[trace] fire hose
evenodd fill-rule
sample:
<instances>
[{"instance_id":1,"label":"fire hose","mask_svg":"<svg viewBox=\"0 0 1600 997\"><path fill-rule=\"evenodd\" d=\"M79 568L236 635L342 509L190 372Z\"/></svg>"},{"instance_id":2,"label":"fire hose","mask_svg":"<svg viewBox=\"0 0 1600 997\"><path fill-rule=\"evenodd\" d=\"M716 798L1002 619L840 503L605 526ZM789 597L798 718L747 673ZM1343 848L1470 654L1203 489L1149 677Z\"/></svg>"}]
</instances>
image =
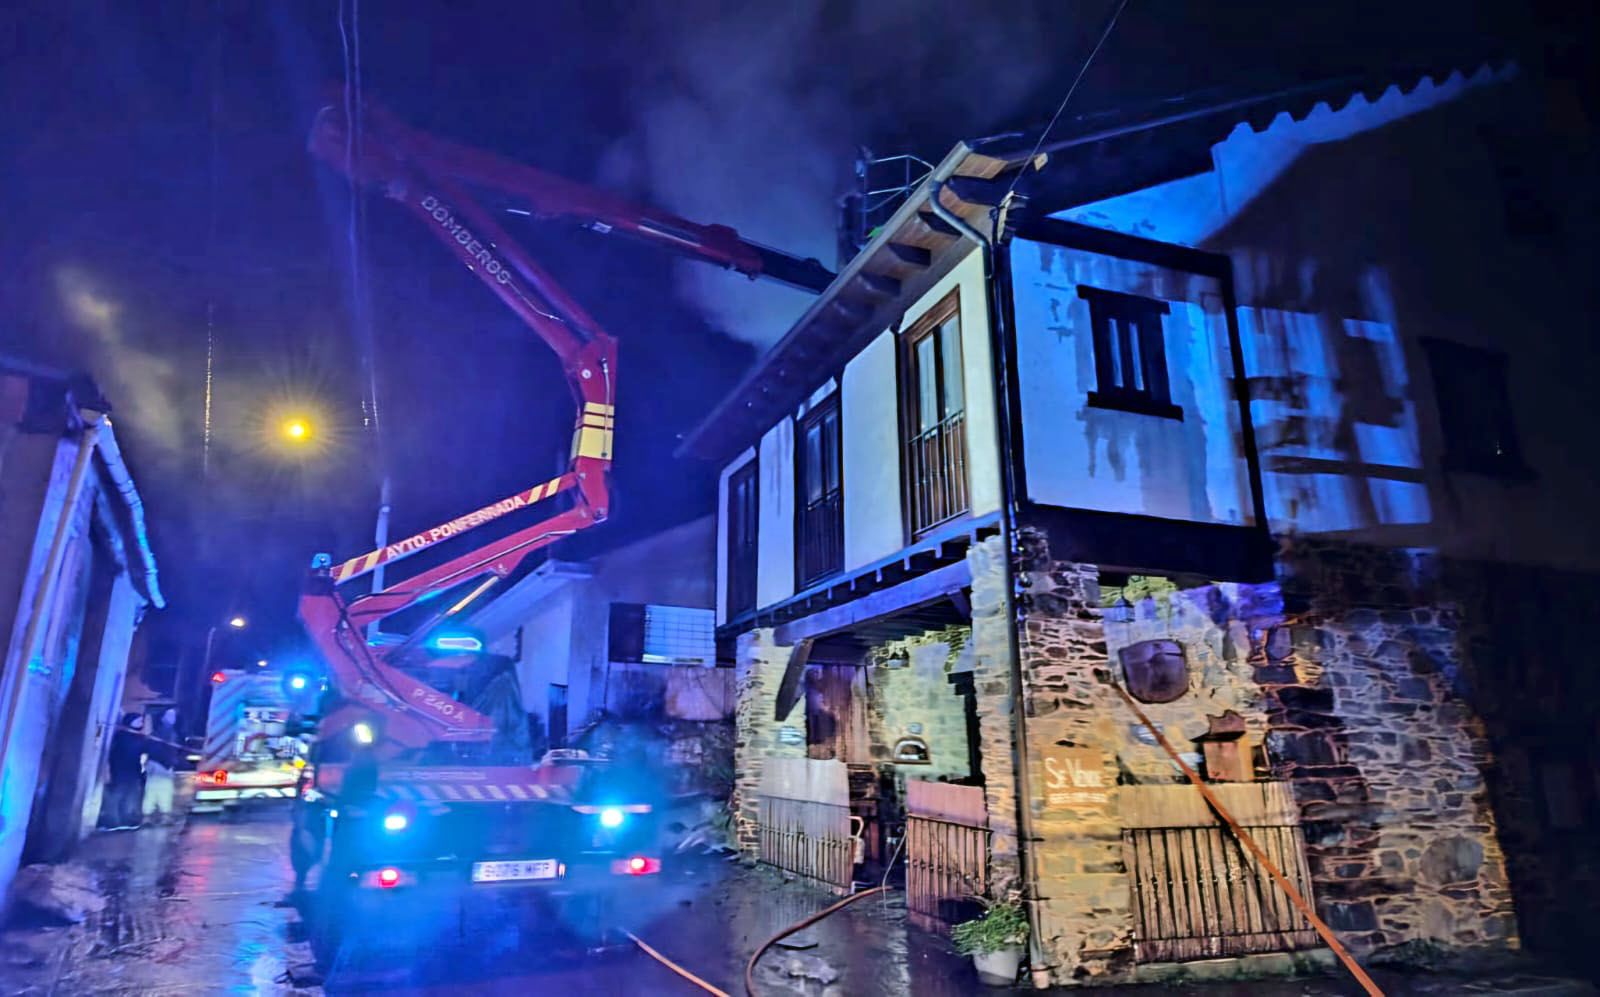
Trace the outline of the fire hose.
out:
<instances>
[{"instance_id":1,"label":"fire hose","mask_svg":"<svg viewBox=\"0 0 1600 997\"><path fill-rule=\"evenodd\" d=\"M757 997L754 982L754 970L761 957L772 947L785 938L825 918L862 898L887 891L887 886L878 886L853 894L771 936L756 949L746 964L744 977L746 993L750 997ZM688 980L716 997L732 997L728 993L714 986L666 957L632 933L624 932L640 949L678 975Z\"/></svg>"},{"instance_id":2,"label":"fire hose","mask_svg":"<svg viewBox=\"0 0 1600 997\"><path fill-rule=\"evenodd\" d=\"M1384 993L1338 940L1328 925L1319 918L1306 900L1273 861L1221 803L1203 780L1180 756L1162 733L1121 685L1110 681L1112 687L1188 779L1198 790L1208 805L1225 822L1236 838L1258 861L1299 912L1304 916L1352 976L1371 997L1384 997Z\"/></svg>"}]
</instances>

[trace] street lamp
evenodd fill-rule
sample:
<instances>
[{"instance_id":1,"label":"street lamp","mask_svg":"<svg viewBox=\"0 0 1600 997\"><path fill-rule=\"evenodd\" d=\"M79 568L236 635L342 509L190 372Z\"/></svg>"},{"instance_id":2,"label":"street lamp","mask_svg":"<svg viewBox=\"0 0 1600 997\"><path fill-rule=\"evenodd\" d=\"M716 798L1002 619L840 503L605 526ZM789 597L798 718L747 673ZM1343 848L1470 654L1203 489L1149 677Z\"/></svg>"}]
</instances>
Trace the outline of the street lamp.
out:
<instances>
[{"instance_id":1,"label":"street lamp","mask_svg":"<svg viewBox=\"0 0 1600 997\"><path fill-rule=\"evenodd\" d=\"M311 442L314 436L313 426L309 419L302 416L293 416L284 420L280 428L281 435L292 444L302 444Z\"/></svg>"},{"instance_id":2,"label":"street lamp","mask_svg":"<svg viewBox=\"0 0 1600 997\"><path fill-rule=\"evenodd\" d=\"M201 702L196 704L197 710L204 709L211 685L219 682L218 677L221 673L213 670L212 662L216 636L223 624L214 624L207 629L204 654L200 671L192 680L196 686L185 686L196 690L196 696ZM247 618L236 614L225 620L226 626L236 631L244 630L248 625ZM183 722L189 731L204 730L203 726L196 727L198 716L184 716ZM211 681L205 686L199 686L199 676L209 676ZM179 690L180 705L186 694ZM180 685L186 684L180 679Z\"/></svg>"},{"instance_id":3,"label":"street lamp","mask_svg":"<svg viewBox=\"0 0 1600 997\"><path fill-rule=\"evenodd\" d=\"M217 624L208 628L205 649L205 653L201 670L202 674L210 673L215 637L217 632L220 628ZM235 630L243 630L248 626L248 622L243 616L235 615L227 620L227 626Z\"/></svg>"}]
</instances>

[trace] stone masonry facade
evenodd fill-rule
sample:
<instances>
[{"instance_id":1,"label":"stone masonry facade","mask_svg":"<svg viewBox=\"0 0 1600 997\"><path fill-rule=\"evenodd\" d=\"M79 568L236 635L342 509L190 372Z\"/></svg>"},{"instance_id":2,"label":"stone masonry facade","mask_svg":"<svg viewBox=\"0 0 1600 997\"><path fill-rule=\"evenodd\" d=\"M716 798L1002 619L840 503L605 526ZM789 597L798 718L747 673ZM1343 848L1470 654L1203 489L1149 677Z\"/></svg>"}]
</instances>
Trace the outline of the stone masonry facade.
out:
<instances>
[{"instance_id":1,"label":"stone masonry facade","mask_svg":"<svg viewBox=\"0 0 1600 997\"><path fill-rule=\"evenodd\" d=\"M1033 798L1041 928L1055 983L1114 982L1132 974L1134 919L1119 810L1141 786L1182 783L1184 779L1107 682L1122 679L1117 651L1139 641L1165 638L1183 646L1190 690L1172 703L1144 705L1145 712L1180 752L1194 752L1210 718L1231 709L1246 720L1246 749L1262 749L1260 778L1288 781L1298 806L1315 901L1321 915L1358 954L1424 944L1452 950L1516 946L1513 906L1483 775L1490 758L1482 725L1455 689L1460 651L1458 610L1440 599L1427 557L1410 552L1331 545L1285 547L1278 583L1204 585L1105 606L1097 567L1052 560L1043 535L1024 532L1019 576L1022 656L1030 756L1051 745L1098 751L1110 803L1096 808L1046 808Z\"/></svg>"},{"instance_id":2,"label":"stone masonry facade","mask_svg":"<svg viewBox=\"0 0 1600 997\"><path fill-rule=\"evenodd\" d=\"M759 791L763 760L770 757L806 757L806 747L803 740L798 744L786 743L779 737L780 728L786 724L804 729L804 708L798 705L782 723L774 718L778 690L791 649L773 643L771 628L759 628L738 636L735 678L734 781L730 802L731 824L736 846L747 854L755 854L758 848Z\"/></svg>"},{"instance_id":3,"label":"stone masonry facade","mask_svg":"<svg viewBox=\"0 0 1600 997\"><path fill-rule=\"evenodd\" d=\"M1358 955L1509 950L1519 946L1516 915L1486 777L1494 762L1484 724L1466 694L1476 640L1461 582L1428 553L1325 542L1283 542L1273 583L1148 584L1103 576L1098 566L1053 560L1044 534L1025 529L1020 536L1015 607L1007 596L1000 538L975 543L966 554L972 577L970 630L909 641L910 664L869 671L871 760L884 769L888 745L919 715L944 765L902 767L908 776L960 778L955 736L962 702L946 683L950 671L972 671L984 788L990 831L990 880L998 896L1021 887L1011 659L1007 632L1018 619L1033 845L1041 940L1054 984L1113 983L1134 978L1135 913L1122 814L1144 787L1183 785L1185 779L1109 684L1125 682L1118 651L1147 640L1175 641L1182 649L1188 689L1173 702L1141 704L1152 721L1194 765L1210 720L1230 710L1244 720L1243 750L1256 779L1284 782L1293 797L1317 912ZM789 652L764 628L739 637L733 822L740 849L753 853L762 759L805 756L803 737L778 737L784 725L804 733L804 708L777 722L773 704ZM1039 758L1046 749L1077 749L1099 759L1105 804L1045 807Z\"/></svg>"}]
</instances>

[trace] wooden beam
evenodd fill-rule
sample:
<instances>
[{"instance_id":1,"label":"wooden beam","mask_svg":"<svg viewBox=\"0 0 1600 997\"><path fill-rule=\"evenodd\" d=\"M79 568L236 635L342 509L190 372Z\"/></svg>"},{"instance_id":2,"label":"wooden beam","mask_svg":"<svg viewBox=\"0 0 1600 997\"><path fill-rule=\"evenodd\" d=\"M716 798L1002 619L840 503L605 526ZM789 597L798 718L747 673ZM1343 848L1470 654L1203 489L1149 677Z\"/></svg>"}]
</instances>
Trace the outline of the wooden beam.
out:
<instances>
[{"instance_id":1,"label":"wooden beam","mask_svg":"<svg viewBox=\"0 0 1600 997\"><path fill-rule=\"evenodd\" d=\"M959 234L956 229L930 210L923 210L918 213L919 220L928 228L934 232L949 236L955 236Z\"/></svg>"},{"instance_id":2,"label":"wooden beam","mask_svg":"<svg viewBox=\"0 0 1600 997\"><path fill-rule=\"evenodd\" d=\"M949 594L950 600L958 612L963 616L970 619L972 615L972 609L970 595L964 590L958 590Z\"/></svg>"},{"instance_id":3,"label":"wooden beam","mask_svg":"<svg viewBox=\"0 0 1600 997\"><path fill-rule=\"evenodd\" d=\"M884 297L891 298L898 297L902 286L898 279L884 275L863 271L858 274L858 280L869 292Z\"/></svg>"},{"instance_id":4,"label":"wooden beam","mask_svg":"<svg viewBox=\"0 0 1600 997\"><path fill-rule=\"evenodd\" d=\"M851 601L777 626L774 639L780 645L794 645L897 614L913 607L937 600L966 588L971 582L970 571L965 561L960 561Z\"/></svg>"},{"instance_id":5,"label":"wooden beam","mask_svg":"<svg viewBox=\"0 0 1600 997\"><path fill-rule=\"evenodd\" d=\"M929 249L905 243L891 242L887 244L888 250L901 262L919 268L926 268L930 266L932 261L932 254Z\"/></svg>"},{"instance_id":6,"label":"wooden beam","mask_svg":"<svg viewBox=\"0 0 1600 997\"><path fill-rule=\"evenodd\" d=\"M836 298L830 305L830 309L841 318L850 326L858 325L871 315L870 310L861 306L856 305L841 298Z\"/></svg>"},{"instance_id":7,"label":"wooden beam","mask_svg":"<svg viewBox=\"0 0 1600 997\"><path fill-rule=\"evenodd\" d=\"M797 704L802 693L802 679L814 642L809 638L803 638L794 645L777 692L774 719L780 722L787 718Z\"/></svg>"},{"instance_id":8,"label":"wooden beam","mask_svg":"<svg viewBox=\"0 0 1600 997\"><path fill-rule=\"evenodd\" d=\"M999 205L1011 188L1011 184L1002 180L974 177L954 176L945 181L945 188L962 201L968 204L994 207Z\"/></svg>"}]
</instances>

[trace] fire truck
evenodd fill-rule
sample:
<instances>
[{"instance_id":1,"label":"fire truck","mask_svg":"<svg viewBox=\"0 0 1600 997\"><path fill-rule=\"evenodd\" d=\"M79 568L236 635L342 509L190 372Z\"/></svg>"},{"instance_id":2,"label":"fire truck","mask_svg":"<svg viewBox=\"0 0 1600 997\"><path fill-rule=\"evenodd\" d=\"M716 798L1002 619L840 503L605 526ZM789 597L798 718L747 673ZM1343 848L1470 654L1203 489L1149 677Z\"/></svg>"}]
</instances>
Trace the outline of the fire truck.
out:
<instances>
[{"instance_id":1,"label":"fire truck","mask_svg":"<svg viewBox=\"0 0 1600 997\"><path fill-rule=\"evenodd\" d=\"M284 676L275 673L229 669L213 673L206 729L196 768L193 812L216 812L252 801L293 798L309 753L309 741L294 728L293 718L299 708Z\"/></svg>"},{"instance_id":2,"label":"fire truck","mask_svg":"<svg viewBox=\"0 0 1600 997\"><path fill-rule=\"evenodd\" d=\"M441 651L438 638L458 615L538 551L607 519L618 381L617 341L503 228L506 214L632 238L716 266L818 292L833 276L819 264L749 242L727 226L699 224L413 129L379 106L360 107L359 136L353 135L347 108L338 102L320 112L309 142L311 153L356 182L380 190L406 210L559 356L577 411L569 462L563 473L437 526L342 561L317 555L299 601L299 616L326 664L329 693L298 799L291 854L300 876L321 863L312 940L325 952L353 911L392 901L409 910L424 909L423 891L459 896L515 890L551 899L604 900L614 909L641 909L632 894L648 888L662 870L649 777L633 767L568 752L534 761L508 756L492 721L449 684L429 680L475 658ZM511 515L533 522L380 589L348 595L345 587L373 572ZM408 610L427 615L398 639L368 641L377 624ZM468 192L493 196L493 211Z\"/></svg>"}]
</instances>

